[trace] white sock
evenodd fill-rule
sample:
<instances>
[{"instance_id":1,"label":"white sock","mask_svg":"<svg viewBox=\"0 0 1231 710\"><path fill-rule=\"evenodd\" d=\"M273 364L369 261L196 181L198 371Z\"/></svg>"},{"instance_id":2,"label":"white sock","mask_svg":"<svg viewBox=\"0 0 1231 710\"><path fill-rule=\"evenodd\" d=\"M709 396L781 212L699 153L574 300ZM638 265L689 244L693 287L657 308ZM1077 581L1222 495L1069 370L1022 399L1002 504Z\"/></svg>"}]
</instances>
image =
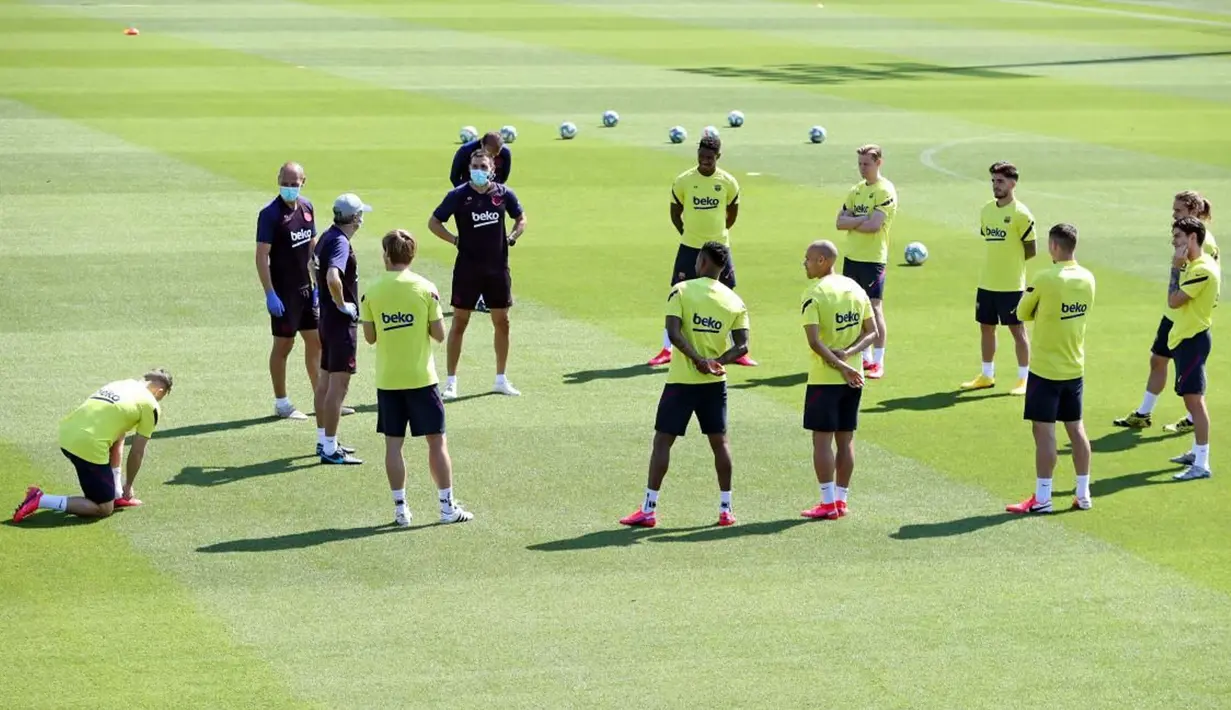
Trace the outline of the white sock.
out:
<instances>
[{"instance_id":1,"label":"white sock","mask_svg":"<svg viewBox=\"0 0 1231 710\"><path fill-rule=\"evenodd\" d=\"M1198 467L1209 470L1209 452L1210 444L1204 445L1194 445L1193 450L1195 458L1194 464Z\"/></svg>"},{"instance_id":2,"label":"white sock","mask_svg":"<svg viewBox=\"0 0 1231 710\"><path fill-rule=\"evenodd\" d=\"M446 388L456 388L457 377L456 375L448 375L446 381Z\"/></svg>"},{"instance_id":3,"label":"white sock","mask_svg":"<svg viewBox=\"0 0 1231 710\"><path fill-rule=\"evenodd\" d=\"M333 455L337 450L337 435L333 436L326 436L323 445L323 453L327 456Z\"/></svg>"},{"instance_id":4,"label":"white sock","mask_svg":"<svg viewBox=\"0 0 1231 710\"><path fill-rule=\"evenodd\" d=\"M720 491L720 510L731 511L731 491Z\"/></svg>"},{"instance_id":5,"label":"white sock","mask_svg":"<svg viewBox=\"0 0 1231 710\"><path fill-rule=\"evenodd\" d=\"M123 486L122 473L121 468L112 468L113 479L114 483L115 495L117 499L123 496Z\"/></svg>"},{"instance_id":6,"label":"white sock","mask_svg":"<svg viewBox=\"0 0 1231 710\"><path fill-rule=\"evenodd\" d=\"M1137 413L1147 415L1151 414L1157 402L1159 395L1146 391L1143 397L1142 403Z\"/></svg>"},{"instance_id":7,"label":"white sock","mask_svg":"<svg viewBox=\"0 0 1231 710\"><path fill-rule=\"evenodd\" d=\"M453 500L452 489L451 488L439 489L438 492L438 496L441 512L444 515L449 515L453 513Z\"/></svg>"},{"instance_id":8,"label":"white sock","mask_svg":"<svg viewBox=\"0 0 1231 710\"><path fill-rule=\"evenodd\" d=\"M647 488L641 509L643 513L648 514L656 512L657 501L659 493L658 491Z\"/></svg>"},{"instance_id":9,"label":"white sock","mask_svg":"<svg viewBox=\"0 0 1231 710\"><path fill-rule=\"evenodd\" d=\"M874 353L873 360L874 364L879 365L883 365L883 363L885 352L885 348L874 348Z\"/></svg>"},{"instance_id":10,"label":"white sock","mask_svg":"<svg viewBox=\"0 0 1231 710\"><path fill-rule=\"evenodd\" d=\"M502 374L497 374L495 381L496 385L503 385L507 383L506 375Z\"/></svg>"},{"instance_id":11,"label":"white sock","mask_svg":"<svg viewBox=\"0 0 1231 710\"><path fill-rule=\"evenodd\" d=\"M401 489L391 490L391 494L396 507L405 506L405 488Z\"/></svg>"},{"instance_id":12,"label":"white sock","mask_svg":"<svg viewBox=\"0 0 1231 710\"><path fill-rule=\"evenodd\" d=\"M666 330L664 330L663 341L663 348L667 350L672 349L672 344L670 340L669 336Z\"/></svg>"},{"instance_id":13,"label":"white sock","mask_svg":"<svg viewBox=\"0 0 1231 710\"><path fill-rule=\"evenodd\" d=\"M276 407L281 408L286 408L291 405L290 401L288 397L283 397L279 398L275 398Z\"/></svg>"},{"instance_id":14,"label":"white sock","mask_svg":"<svg viewBox=\"0 0 1231 710\"><path fill-rule=\"evenodd\" d=\"M994 378L995 372L995 366L994 362L982 362L982 376L989 378Z\"/></svg>"},{"instance_id":15,"label":"white sock","mask_svg":"<svg viewBox=\"0 0 1231 710\"><path fill-rule=\"evenodd\" d=\"M66 510L68 497L66 496L61 496L45 494L41 496L38 507L41 509L57 510L62 512Z\"/></svg>"},{"instance_id":16,"label":"white sock","mask_svg":"<svg viewBox=\"0 0 1231 710\"><path fill-rule=\"evenodd\" d=\"M874 363L872 349L870 346L862 351L862 357L864 365L870 365Z\"/></svg>"},{"instance_id":17,"label":"white sock","mask_svg":"<svg viewBox=\"0 0 1231 710\"><path fill-rule=\"evenodd\" d=\"M821 502L826 505L834 503L835 499L835 488L836 486L834 482L820 483L821 495Z\"/></svg>"},{"instance_id":18,"label":"white sock","mask_svg":"<svg viewBox=\"0 0 1231 710\"><path fill-rule=\"evenodd\" d=\"M1075 494L1077 498L1084 499L1088 499L1090 496L1089 483L1089 474L1078 474L1076 477L1076 489Z\"/></svg>"},{"instance_id":19,"label":"white sock","mask_svg":"<svg viewBox=\"0 0 1231 710\"><path fill-rule=\"evenodd\" d=\"M846 502L849 488L837 486L835 490L836 490L836 501Z\"/></svg>"},{"instance_id":20,"label":"white sock","mask_svg":"<svg viewBox=\"0 0 1231 710\"><path fill-rule=\"evenodd\" d=\"M318 443L322 446L324 445L327 437L326 438L325 428L317 428L318 439Z\"/></svg>"},{"instance_id":21,"label":"white sock","mask_svg":"<svg viewBox=\"0 0 1231 710\"><path fill-rule=\"evenodd\" d=\"M1023 366L1019 365L1018 370L1018 380L1024 380L1028 379L1029 373L1029 365Z\"/></svg>"},{"instance_id":22,"label":"white sock","mask_svg":"<svg viewBox=\"0 0 1231 710\"><path fill-rule=\"evenodd\" d=\"M1036 490L1035 497L1036 503L1042 504L1051 501L1052 479L1046 479L1038 478L1036 481Z\"/></svg>"}]
</instances>

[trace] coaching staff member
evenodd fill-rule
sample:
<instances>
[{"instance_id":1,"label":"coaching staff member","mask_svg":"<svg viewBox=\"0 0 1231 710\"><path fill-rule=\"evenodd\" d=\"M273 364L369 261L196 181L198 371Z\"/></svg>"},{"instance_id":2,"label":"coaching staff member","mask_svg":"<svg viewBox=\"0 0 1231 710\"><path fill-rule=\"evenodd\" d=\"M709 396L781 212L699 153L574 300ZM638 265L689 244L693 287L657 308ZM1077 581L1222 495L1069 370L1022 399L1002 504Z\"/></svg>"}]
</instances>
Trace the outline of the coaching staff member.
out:
<instances>
[{"instance_id":1,"label":"coaching staff member","mask_svg":"<svg viewBox=\"0 0 1231 710\"><path fill-rule=\"evenodd\" d=\"M470 162L474 153L481 150L493 159L493 181L506 185L511 172L511 152L498 132L489 132L479 139L464 143L456 152L451 166L450 182L455 188L470 182Z\"/></svg>"},{"instance_id":2,"label":"coaching staff member","mask_svg":"<svg viewBox=\"0 0 1231 710\"><path fill-rule=\"evenodd\" d=\"M471 155L468 182L448 192L429 220L429 231L458 248L453 274L451 302L454 312L447 342L447 381L443 396L445 400L458 397L456 372L460 358L464 334L476 304L481 297L490 309L493 324L497 375L492 391L514 397L520 394L505 377L509 348L509 324L508 311L512 304L509 247L514 245L526 228L526 217L516 195L510 188L493 180L494 161L487 152L480 150ZM512 232L506 232L505 213L515 219ZM444 225L452 217L458 233L454 235Z\"/></svg>"}]
</instances>

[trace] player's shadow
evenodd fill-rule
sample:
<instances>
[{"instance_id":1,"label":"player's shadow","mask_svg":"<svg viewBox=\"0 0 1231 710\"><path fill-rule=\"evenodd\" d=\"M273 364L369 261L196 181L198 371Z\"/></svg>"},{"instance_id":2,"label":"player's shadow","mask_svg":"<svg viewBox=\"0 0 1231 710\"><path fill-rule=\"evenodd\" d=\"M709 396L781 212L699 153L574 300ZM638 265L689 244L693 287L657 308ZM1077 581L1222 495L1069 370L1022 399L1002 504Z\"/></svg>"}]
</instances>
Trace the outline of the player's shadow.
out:
<instances>
[{"instance_id":1,"label":"player's shadow","mask_svg":"<svg viewBox=\"0 0 1231 710\"><path fill-rule=\"evenodd\" d=\"M449 400L443 400L446 406L463 402L470 400L488 397L497 396L498 393L491 391L485 391L466 395L459 396Z\"/></svg>"},{"instance_id":2,"label":"player's shadow","mask_svg":"<svg viewBox=\"0 0 1231 710\"><path fill-rule=\"evenodd\" d=\"M597 380L620 379L625 379L647 375L652 375L666 372L666 368L654 368L644 364L639 364L620 368L587 370L564 374L564 384L583 384Z\"/></svg>"},{"instance_id":3,"label":"player's shadow","mask_svg":"<svg viewBox=\"0 0 1231 710\"><path fill-rule=\"evenodd\" d=\"M731 389L745 389L761 387L770 387L777 388L794 387L806 383L808 377L807 373L793 373L795 374L781 375L772 377L752 379L736 384L731 385Z\"/></svg>"},{"instance_id":4,"label":"player's shadow","mask_svg":"<svg viewBox=\"0 0 1231 710\"><path fill-rule=\"evenodd\" d=\"M801 517L767 521L723 527L713 526L682 534L654 537L651 541L657 543L667 542L681 543L713 542L751 536L773 535L810 522L810 521Z\"/></svg>"},{"instance_id":5,"label":"player's shadow","mask_svg":"<svg viewBox=\"0 0 1231 710\"><path fill-rule=\"evenodd\" d=\"M1127 451L1139 445L1148 443L1162 437L1143 438L1140 431L1131 429L1118 429L1102 436L1090 440L1091 448L1094 453L1113 453ZM1063 456L1071 454L1071 443L1066 443L1062 448L1058 448L1058 455ZM1062 438L1065 435L1058 430L1057 435ZM1061 429L1063 425L1057 425L1057 430Z\"/></svg>"},{"instance_id":6,"label":"player's shadow","mask_svg":"<svg viewBox=\"0 0 1231 710\"><path fill-rule=\"evenodd\" d=\"M51 511L39 511L26 518L20 523L15 523L10 519L3 520L3 525L19 529L44 529L68 527L93 524L104 518L94 518L80 517L70 514Z\"/></svg>"},{"instance_id":7,"label":"player's shadow","mask_svg":"<svg viewBox=\"0 0 1231 710\"><path fill-rule=\"evenodd\" d=\"M958 404L983 401L1011 396L1006 392L987 394L956 390L937 392L916 396L891 399L880 401L873 407L860 412L870 414L900 411L932 411L947 408Z\"/></svg>"},{"instance_id":8,"label":"player's shadow","mask_svg":"<svg viewBox=\"0 0 1231 710\"><path fill-rule=\"evenodd\" d=\"M997 526L1027 517L1004 512L1002 513L972 516L949 521L903 525L895 532L890 534L890 538L897 540L913 540L948 537L966 534Z\"/></svg>"},{"instance_id":9,"label":"player's shadow","mask_svg":"<svg viewBox=\"0 0 1231 710\"><path fill-rule=\"evenodd\" d=\"M234 420L205 423L158 430L155 437L160 440L189 437L214 433L239 430L262 424L274 423L281 420L275 415L271 414L267 416L256 417ZM375 404L367 404L354 407L356 414L374 413L378 410ZM314 413L308 412L309 417Z\"/></svg>"},{"instance_id":10,"label":"player's shadow","mask_svg":"<svg viewBox=\"0 0 1231 710\"><path fill-rule=\"evenodd\" d=\"M1092 498L1096 500L1128 489L1176 483L1171 479L1171 475L1180 471L1184 468L1177 465L1170 468L1163 468L1147 471L1127 474L1109 478L1101 478L1095 477L1090 483L1090 490ZM1071 496L1074 490L1070 489L1066 491L1054 492L1053 496ZM1165 474L1166 478L1157 478Z\"/></svg>"},{"instance_id":11,"label":"player's shadow","mask_svg":"<svg viewBox=\"0 0 1231 710\"><path fill-rule=\"evenodd\" d=\"M239 539L211 544L197 548L196 552L207 553L272 552L308 548L330 543L360 539L393 532L426 528L432 526L420 526L416 528L401 528L392 524L377 525L348 528L326 528L298 533L260 538Z\"/></svg>"},{"instance_id":12,"label":"player's shadow","mask_svg":"<svg viewBox=\"0 0 1231 710\"><path fill-rule=\"evenodd\" d=\"M532 551L547 552L575 551L617 547L629 547L649 538L676 533L688 533L710 529L710 525L684 528L632 528L624 527L600 530L575 537L530 545L525 548Z\"/></svg>"},{"instance_id":13,"label":"player's shadow","mask_svg":"<svg viewBox=\"0 0 1231 710\"><path fill-rule=\"evenodd\" d=\"M210 466L187 466L172 478L166 481L164 485L188 485L200 487L211 487L264 476L289 473L309 468L318 465L320 459L314 454L282 458L269 461L232 467Z\"/></svg>"}]
</instances>

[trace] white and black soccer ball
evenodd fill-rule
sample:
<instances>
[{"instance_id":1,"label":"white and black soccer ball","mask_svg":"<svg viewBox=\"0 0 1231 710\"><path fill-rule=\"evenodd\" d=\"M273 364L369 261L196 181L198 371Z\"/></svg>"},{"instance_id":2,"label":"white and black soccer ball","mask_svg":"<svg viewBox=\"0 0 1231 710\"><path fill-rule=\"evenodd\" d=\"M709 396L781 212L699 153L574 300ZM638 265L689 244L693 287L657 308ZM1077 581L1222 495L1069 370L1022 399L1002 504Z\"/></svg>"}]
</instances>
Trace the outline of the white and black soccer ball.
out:
<instances>
[{"instance_id":1,"label":"white and black soccer ball","mask_svg":"<svg viewBox=\"0 0 1231 710\"><path fill-rule=\"evenodd\" d=\"M513 143L516 141L518 134L517 129L511 125L506 125L500 129L500 134L504 143L509 144Z\"/></svg>"},{"instance_id":2,"label":"white and black soccer ball","mask_svg":"<svg viewBox=\"0 0 1231 710\"><path fill-rule=\"evenodd\" d=\"M619 122L620 118L617 112L613 110L607 110L602 117L602 122L605 127L611 128L616 126Z\"/></svg>"},{"instance_id":3,"label":"white and black soccer ball","mask_svg":"<svg viewBox=\"0 0 1231 710\"><path fill-rule=\"evenodd\" d=\"M820 144L825 142L827 135L826 130L821 126L817 125L812 127L809 132L810 141L815 144Z\"/></svg>"},{"instance_id":4,"label":"white and black soccer ball","mask_svg":"<svg viewBox=\"0 0 1231 710\"><path fill-rule=\"evenodd\" d=\"M728 114L728 124L733 128L738 128L744 125L745 119L744 115L741 111L733 110Z\"/></svg>"},{"instance_id":5,"label":"white and black soccer ball","mask_svg":"<svg viewBox=\"0 0 1231 710\"><path fill-rule=\"evenodd\" d=\"M703 137L707 137L718 138L720 134L717 128L711 125L712 126L707 126L703 129L702 134Z\"/></svg>"},{"instance_id":6,"label":"white and black soccer ball","mask_svg":"<svg viewBox=\"0 0 1231 710\"><path fill-rule=\"evenodd\" d=\"M467 143L477 139L478 137L478 130L473 126L465 126L460 129L459 136L462 143Z\"/></svg>"},{"instance_id":7,"label":"white and black soccer ball","mask_svg":"<svg viewBox=\"0 0 1231 710\"><path fill-rule=\"evenodd\" d=\"M675 126L669 130L669 138L672 143L677 144L683 143L687 138L687 131L681 126Z\"/></svg>"},{"instance_id":8,"label":"white and black soccer ball","mask_svg":"<svg viewBox=\"0 0 1231 710\"><path fill-rule=\"evenodd\" d=\"M570 140L577 135L577 127L573 122L564 121L559 128L559 134L562 139L566 140Z\"/></svg>"},{"instance_id":9,"label":"white and black soccer ball","mask_svg":"<svg viewBox=\"0 0 1231 710\"><path fill-rule=\"evenodd\" d=\"M920 242L916 241L908 244L905 249L904 256L905 261L908 265L915 266L921 266L928 258L929 254L926 246Z\"/></svg>"}]
</instances>

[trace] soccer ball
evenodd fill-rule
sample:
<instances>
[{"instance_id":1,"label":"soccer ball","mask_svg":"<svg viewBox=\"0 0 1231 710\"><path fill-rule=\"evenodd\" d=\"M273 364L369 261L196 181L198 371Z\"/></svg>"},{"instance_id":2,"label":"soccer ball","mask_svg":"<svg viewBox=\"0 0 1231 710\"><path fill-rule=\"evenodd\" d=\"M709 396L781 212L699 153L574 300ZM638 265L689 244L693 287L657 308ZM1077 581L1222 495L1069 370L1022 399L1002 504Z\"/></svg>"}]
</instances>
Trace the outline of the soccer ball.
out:
<instances>
[{"instance_id":1,"label":"soccer ball","mask_svg":"<svg viewBox=\"0 0 1231 710\"><path fill-rule=\"evenodd\" d=\"M825 129L820 126L813 126L809 133L810 141L815 144L820 144L824 142L827 136Z\"/></svg>"},{"instance_id":2,"label":"soccer ball","mask_svg":"<svg viewBox=\"0 0 1231 710\"><path fill-rule=\"evenodd\" d=\"M467 143L477 139L478 135L477 129L473 126L463 126L459 132L459 136L462 143Z\"/></svg>"},{"instance_id":3,"label":"soccer ball","mask_svg":"<svg viewBox=\"0 0 1231 710\"><path fill-rule=\"evenodd\" d=\"M562 139L569 140L575 137L577 133L577 128L574 123L565 121L559 126L559 134Z\"/></svg>"},{"instance_id":4,"label":"soccer ball","mask_svg":"<svg viewBox=\"0 0 1231 710\"><path fill-rule=\"evenodd\" d=\"M703 137L719 138L719 132L717 128L713 126L706 126L702 133Z\"/></svg>"},{"instance_id":5,"label":"soccer ball","mask_svg":"<svg viewBox=\"0 0 1231 710\"><path fill-rule=\"evenodd\" d=\"M741 111L733 110L728 114L728 124L733 128L741 127L744 123L745 119L744 115Z\"/></svg>"},{"instance_id":6,"label":"soccer ball","mask_svg":"<svg viewBox=\"0 0 1231 710\"><path fill-rule=\"evenodd\" d=\"M619 116L617 112L613 110L607 110L602 117L602 122L604 126L609 128L614 127L619 123Z\"/></svg>"},{"instance_id":7,"label":"soccer ball","mask_svg":"<svg viewBox=\"0 0 1231 710\"><path fill-rule=\"evenodd\" d=\"M928 250L924 244L916 241L908 244L905 249L904 256L906 263L913 266L918 266L923 264L928 258Z\"/></svg>"},{"instance_id":8,"label":"soccer ball","mask_svg":"<svg viewBox=\"0 0 1231 710\"><path fill-rule=\"evenodd\" d=\"M669 138L672 143L677 144L684 142L687 138L687 131L681 126L675 126L669 130Z\"/></svg>"},{"instance_id":9,"label":"soccer ball","mask_svg":"<svg viewBox=\"0 0 1231 710\"><path fill-rule=\"evenodd\" d=\"M499 130L504 143L508 143L510 144L516 141L518 133L516 128L511 125L506 125Z\"/></svg>"}]
</instances>

